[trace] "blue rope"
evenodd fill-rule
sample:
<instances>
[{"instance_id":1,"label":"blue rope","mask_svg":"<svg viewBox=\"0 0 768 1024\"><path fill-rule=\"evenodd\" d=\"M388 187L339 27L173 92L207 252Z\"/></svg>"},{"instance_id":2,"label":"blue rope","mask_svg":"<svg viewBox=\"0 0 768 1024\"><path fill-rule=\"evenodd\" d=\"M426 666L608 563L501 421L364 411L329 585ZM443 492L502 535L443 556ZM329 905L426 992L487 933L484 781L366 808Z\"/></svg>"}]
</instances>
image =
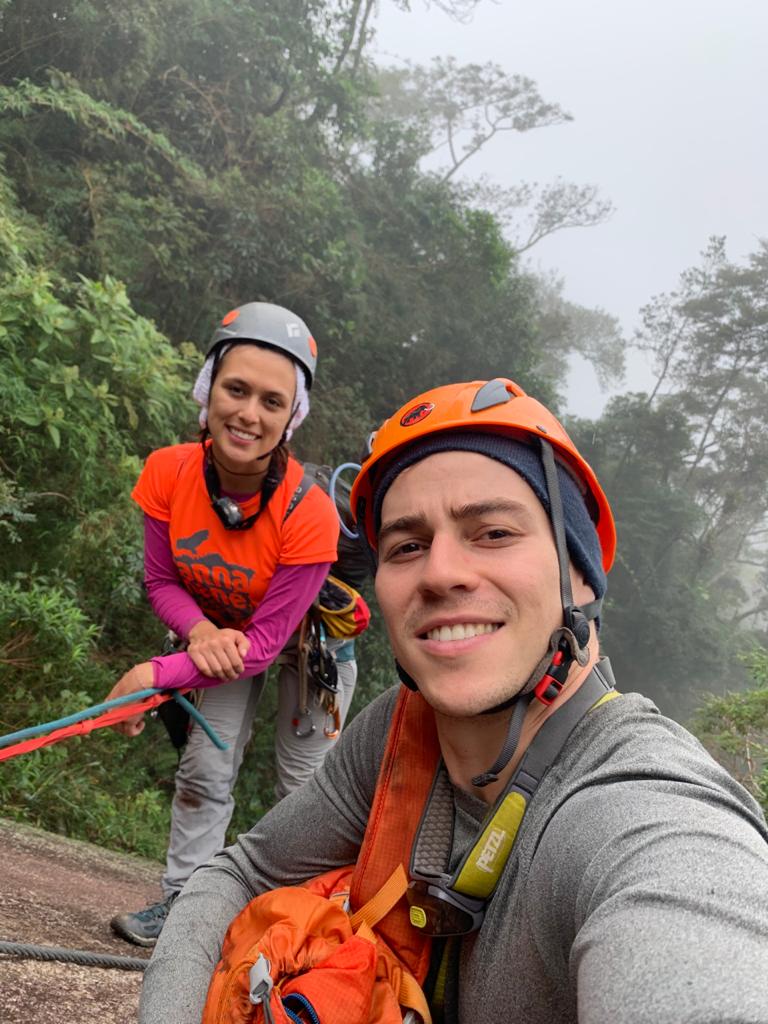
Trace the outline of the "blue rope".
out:
<instances>
[{"instance_id":1,"label":"blue rope","mask_svg":"<svg viewBox=\"0 0 768 1024\"><path fill-rule=\"evenodd\" d=\"M357 473L361 468L360 464L348 462L339 465L332 473L329 484L329 495L332 501L336 504L336 497L335 492L338 479L342 472L348 469L352 469ZM359 536L358 532L350 531L339 515L340 527L345 536L353 540L357 540Z\"/></svg>"},{"instance_id":2,"label":"blue rope","mask_svg":"<svg viewBox=\"0 0 768 1024\"><path fill-rule=\"evenodd\" d=\"M217 748L223 751L229 749L229 745L223 741L221 739L197 707L179 692L173 690L175 699L201 727L209 738Z\"/></svg>"},{"instance_id":3,"label":"blue rope","mask_svg":"<svg viewBox=\"0 0 768 1024\"><path fill-rule=\"evenodd\" d=\"M47 723L29 727L7 735L0 737L0 749L25 739L32 738L63 727L74 724L114 708L139 701L147 697L156 695L159 691L153 687L138 692L97 704L92 707ZM228 749L228 745L222 741L201 713L184 697L174 689L172 693L175 700L180 703L201 727L218 749L224 750Z\"/></svg>"}]
</instances>

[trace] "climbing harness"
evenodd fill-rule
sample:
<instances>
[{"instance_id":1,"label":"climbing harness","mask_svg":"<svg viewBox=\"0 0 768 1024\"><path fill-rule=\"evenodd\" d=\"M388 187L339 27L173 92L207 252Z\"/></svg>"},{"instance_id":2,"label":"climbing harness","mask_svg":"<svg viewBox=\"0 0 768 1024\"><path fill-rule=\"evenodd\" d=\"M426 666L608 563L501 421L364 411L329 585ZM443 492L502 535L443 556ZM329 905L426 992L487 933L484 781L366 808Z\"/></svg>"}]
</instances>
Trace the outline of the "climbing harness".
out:
<instances>
[{"instance_id":1,"label":"climbing harness","mask_svg":"<svg viewBox=\"0 0 768 1024\"><path fill-rule=\"evenodd\" d=\"M300 628L297 648L298 668L298 692L297 705L292 722L296 737L306 737L317 731L312 716L311 702L325 711L324 735L329 739L336 739L340 730L340 710L338 702L338 672L334 655L328 650L325 630L322 619L314 606L303 618ZM310 695L310 683L313 689Z\"/></svg>"},{"instance_id":2,"label":"climbing harness","mask_svg":"<svg viewBox=\"0 0 768 1024\"><path fill-rule=\"evenodd\" d=\"M150 711L167 701L175 700L196 720L217 748L227 750L227 745L220 738L198 709L179 692L175 690L159 691L153 687L97 704L80 712L46 723L26 728L0 737L0 761L44 747L76 735L86 735L94 730L110 726L138 714Z\"/></svg>"}]
</instances>

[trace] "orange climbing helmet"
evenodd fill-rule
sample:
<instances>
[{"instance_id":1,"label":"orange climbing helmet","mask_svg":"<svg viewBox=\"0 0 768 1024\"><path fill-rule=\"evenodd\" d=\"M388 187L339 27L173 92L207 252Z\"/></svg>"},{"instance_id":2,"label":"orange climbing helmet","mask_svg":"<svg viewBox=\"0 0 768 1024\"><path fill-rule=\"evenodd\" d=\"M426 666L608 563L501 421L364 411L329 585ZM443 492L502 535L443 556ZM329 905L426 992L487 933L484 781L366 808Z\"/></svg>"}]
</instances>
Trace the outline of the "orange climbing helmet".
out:
<instances>
[{"instance_id":1,"label":"orange climbing helmet","mask_svg":"<svg viewBox=\"0 0 768 1024\"><path fill-rule=\"evenodd\" d=\"M514 382L504 377L488 381L477 381L446 385L431 390L409 401L389 418L369 437L368 454L354 483L351 494L351 506L359 529L363 531L372 551L376 550L377 544L373 497L375 484L395 456L421 439L446 431L476 431L488 434L498 434L529 443L536 438L550 443L557 461L568 470L579 486L597 533L605 573L612 567L616 545L615 524L609 503L591 467L581 455L560 423L546 407L528 395Z\"/></svg>"}]
</instances>

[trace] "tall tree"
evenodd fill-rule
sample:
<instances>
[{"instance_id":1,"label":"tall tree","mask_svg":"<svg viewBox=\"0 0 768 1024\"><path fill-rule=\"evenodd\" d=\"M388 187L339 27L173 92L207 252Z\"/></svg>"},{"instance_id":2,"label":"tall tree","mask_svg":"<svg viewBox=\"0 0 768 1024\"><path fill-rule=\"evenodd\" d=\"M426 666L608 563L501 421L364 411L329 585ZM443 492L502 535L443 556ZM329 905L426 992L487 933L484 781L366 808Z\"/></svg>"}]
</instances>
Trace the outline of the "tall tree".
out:
<instances>
[{"instance_id":1,"label":"tall tree","mask_svg":"<svg viewBox=\"0 0 768 1024\"><path fill-rule=\"evenodd\" d=\"M761 598L745 607L743 585L748 576L741 569L752 568L765 573L768 554L761 540L768 525L768 273L768 243L762 242L742 265L727 259L724 238L713 238L700 265L682 275L678 291L655 299L644 309L639 344L655 358L658 377L650 404L671 393L691 423L693 443L685 455L684 485L695 500L702 516L695 536L697 576L709 586L717 585L725 599L720 615L734 623L750 616L755 624L766 625L768 604Z\"/></svg>"},{"instance_id":2,"label":"tall tree","mask_svg":"<svg viewBox=\"0 0 768 1024\"><path fill-rule=\"evenodd\" d=\"M768 617L765 584L768 579L768 551L765 544L768 506L768 247L764 242L742 265L728 261L722 239L713 239L699 266L683 273L677 291L657 297L645 307L638 344L654 356L658 377L652 393L615 398L599 421L575 423L572 428L593 460L617 511L620 557L611 578L605 641L626 680L656 698L663 708L685 717L705 691L719 692L744 684L747 678L737 655L753 637L764 638Z\"/></svg>"}]
</instances>

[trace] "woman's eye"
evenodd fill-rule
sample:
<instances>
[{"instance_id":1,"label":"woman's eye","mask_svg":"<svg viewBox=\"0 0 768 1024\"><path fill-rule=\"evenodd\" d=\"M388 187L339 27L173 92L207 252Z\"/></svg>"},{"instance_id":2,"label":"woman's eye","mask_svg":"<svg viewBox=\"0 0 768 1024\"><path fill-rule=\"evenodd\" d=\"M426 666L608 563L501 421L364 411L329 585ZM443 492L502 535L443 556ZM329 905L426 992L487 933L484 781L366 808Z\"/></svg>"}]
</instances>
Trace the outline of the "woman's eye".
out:
<instances>
[{"instance_id":1,"label":"woman's eye","mask_svg":"<svg viewBox=\"0 0 768 1024\"><path fill-rule=\"evenodd\" d=\"M225 389L232 395L236 397L242 396L243 390L240 386L232 384L228 384L230 385L225 385Z\"/></svg>"}]
</instances>

